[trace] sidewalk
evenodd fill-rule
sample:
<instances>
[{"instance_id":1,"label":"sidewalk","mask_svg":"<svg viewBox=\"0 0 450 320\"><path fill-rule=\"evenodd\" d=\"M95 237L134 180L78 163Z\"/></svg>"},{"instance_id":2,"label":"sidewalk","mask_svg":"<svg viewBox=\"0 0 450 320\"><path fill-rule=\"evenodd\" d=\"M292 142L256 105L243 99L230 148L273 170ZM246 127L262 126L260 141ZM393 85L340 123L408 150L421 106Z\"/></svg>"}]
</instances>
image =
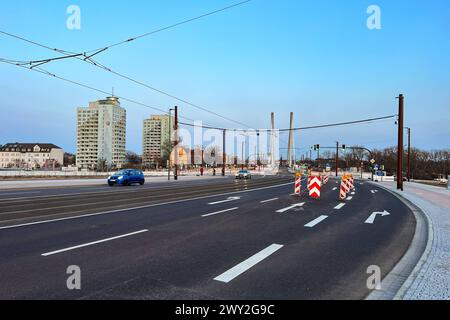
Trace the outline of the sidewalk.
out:
<instances>
[{"instance_id":1,"label":"sidewalk","mask_svg":"<svg viewBox=\"0 0 450 320\"><path fill-rule=\"evenodd\" d=\"M423 255L421 260L397 295L396 299L413 300L450 300L450 190L439 187L414 183L405 183L403 192L396 190L396 183L390 182L383 182L378 184L402 196L421 209L425 214L428 220L429 226L429 238L427 247Z\"/></svg>"}]
</instances>

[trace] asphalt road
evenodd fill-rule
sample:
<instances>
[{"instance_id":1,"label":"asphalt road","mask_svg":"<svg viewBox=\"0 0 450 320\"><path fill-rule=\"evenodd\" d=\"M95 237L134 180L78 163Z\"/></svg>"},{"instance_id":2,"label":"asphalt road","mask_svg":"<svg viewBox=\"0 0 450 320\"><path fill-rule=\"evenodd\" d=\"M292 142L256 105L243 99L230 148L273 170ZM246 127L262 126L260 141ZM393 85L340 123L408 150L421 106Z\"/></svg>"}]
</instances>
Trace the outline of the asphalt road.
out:
<instances>
[{"instance_id":1,"label":"asphalt road","mask_svg":"<svg viewBox=\"0 0 450 320\"><path fill-rule=\"evenodd\" d=\"M0 299L363 299L371 292L367 287L367 267L374 265L379 266L384 277L406 252L414 235L415 223L413 214L403 203L386 191L367 182L357 182L355 194L342 205L338 199L337 183L333 180L323 187L321 200L313 200L304 194L300 197L292 196L293 186L291 177L257 178L251 181L235 181L228 178L202 182L198 181L125 188L97 188L31 189L0 194ZM81 268L81 290L68 290L66 283L68 276L66 269L73 264ZM366 223L373 212L390 212L387 216L377 215L371 223Z\"/></svg>"}]
</instances>

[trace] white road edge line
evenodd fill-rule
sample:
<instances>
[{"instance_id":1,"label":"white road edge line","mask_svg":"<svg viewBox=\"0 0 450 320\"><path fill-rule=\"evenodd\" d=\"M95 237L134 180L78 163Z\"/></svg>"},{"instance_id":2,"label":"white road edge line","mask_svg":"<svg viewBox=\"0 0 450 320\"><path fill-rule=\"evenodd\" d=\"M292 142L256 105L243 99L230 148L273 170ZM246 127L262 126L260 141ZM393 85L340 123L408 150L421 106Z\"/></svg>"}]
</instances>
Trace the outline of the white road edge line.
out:
<instances>
[{"instance_id":1,"label":"white road edge line","mask_svg":"<svg viewBox=\"0 0 450 320\"><path fill-rule=\"evenodd\" d=\"M339 210L343 208L346 204L347 203L341 203L334 208L335 210Z\"/></svg>"},{"instance_id":2,"label":"white road edge line","mask_svg":"<svg viewBox=\"0 0 450 320\"><path fill-rule=\"evenodd\" d=\"M305 227L309 228L313 228L314 227L329 217L325 215L323 215L318 218L312 221L305 225Z\"/></svg>"},{"instance_id":3,"label":"white road edge line","mask_svg":"<svg viewBox=\"0 0 450 320\"><path fill-rule=\"evenodd\" d=\"M246 191L239 191L212 195L187 199L177 200L161 203L147 205L129 208L106 211L97 213L87 214L69 217L63 218L53 219L28 223L10 226L0 227L0 231L1 230L16 228L29 226L42 224L62 221L96 216L101 215L132 211L142 209L173 204L193 201L212 198L229 195L241 193L245 193L276 188L295 184L291 182L292 183L287 183L278 185L253 189Z\"/></svg>"},{"instance_id":4,"label":"white road edge line","mask_svg":"<svg viewBox=\"0 0 450 320\"><path fill-rule=\"evenodd\" d=\"M122 235L105 239L88 243L71 247L51 252L45 253L41 255L45 257L65 252L85 247L110 241L139 234L149 231L146 229L139 231Z\"/></svg>"},{"instance_id":5,"label":"white road edge line","mask_svg":"<svg viewBox=\"0 0 450 320\"><path fill-rule=\"evenodd\" d=\"M263 250L241 263L217 277L214 280L225 283L228 283L257 264L264 260L279 250L284 247L283 245L273 244L272 245Z\"/></svg>"},{"instance_id":6,"label":"white road edge line","mask_svg":"<svg viewBox=\"0 0 450 320\"><path fill-rule=\"evenodd\" d=\"M234 208L232 208L228 209L215 212L203 215L202 216L203 218L224 213L237 210L240 208L236 207Z\"/></svg>"},{"instance_id":7,"label":"white road edge line","mask_svg":"<svg viewBox=\"0 0 450 320\"><path fill-rule=\"evenodd\" d=\"M278 200L280 199L278 198L275 198L266 200L260 202L261 204L271 202Z\"/></svg>"}]
</instances>

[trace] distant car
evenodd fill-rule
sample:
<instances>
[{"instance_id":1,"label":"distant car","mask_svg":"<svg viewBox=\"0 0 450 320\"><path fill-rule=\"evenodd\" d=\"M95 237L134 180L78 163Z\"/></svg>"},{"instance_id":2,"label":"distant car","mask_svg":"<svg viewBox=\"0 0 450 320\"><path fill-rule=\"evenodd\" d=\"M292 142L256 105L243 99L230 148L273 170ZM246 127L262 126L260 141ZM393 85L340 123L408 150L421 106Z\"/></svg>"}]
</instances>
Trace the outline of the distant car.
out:
<instances>
[{"instance_id":1,"label":"distant car","mask_svg":"<svg viewBox=\"0 0 450 320\"><path fill-rule=\"evenodd\" d=\"M112 186L116 185L129 186L127 185L137 184L144 185L145 181L145 177L142 171L138 170L132 170L128 169L126 170L122 170L117 172L109 177L108 178L108 185L112 187Z\"/></svg>"},{"instance_id":2,"label":"distant car","mask_svg":"<svg viewBox=\"0 0 450 320\"><path fill-rule=\"evenodd\" d=\"M240 170L240 171L236 173L236 179L250 179L252 178L251 173L247 170Z\"/></svg>"}]
</instances>

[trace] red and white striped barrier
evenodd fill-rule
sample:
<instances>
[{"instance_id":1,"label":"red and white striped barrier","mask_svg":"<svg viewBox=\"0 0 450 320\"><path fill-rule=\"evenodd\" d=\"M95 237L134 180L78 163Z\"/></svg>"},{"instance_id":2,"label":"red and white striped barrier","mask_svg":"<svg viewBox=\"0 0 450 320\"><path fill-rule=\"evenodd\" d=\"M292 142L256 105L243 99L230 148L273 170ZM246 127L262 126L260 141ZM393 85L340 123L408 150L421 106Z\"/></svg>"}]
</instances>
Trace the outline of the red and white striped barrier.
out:
<instances>
[{"instance_id":1,"label":"red and white striped barrier","mask_svg":"<svg viewBox=\"0 0 450 320\"><path fill-rule=\"evenodd\" d=\"M345 200L347 196L347 192L346 185L343 180L342 182L341 180L341 184L339 196L340 200Z\"/></svg>"},{"instance_id":2,"label":"red and white striped barrier","mask_svg":"<svg viewBox=\"0 0 450 320\"><path fill-rule=\"evenodd\" d=\"M355 190L355 187L353 178L349 178L351 179L348 179L350 185L350 189L353 190Z\"/></svg>"},{"instance_id":3,"label":"red and white striped barrier","mask_svg":"<svg viewBox=\"0 0 450 320\"><path fill-rule=\"evenodd\" d=\"M323 176L323 183L324 185L328 183L329 179L329 177L330 176L327 175Z\"/></svg>"},{"instance_id":4,"label":"red and white striped barrier","mask_svg":"<svg viewBox=\"0 0 450 320\"><path fill-rule=\"evenodd\" d=\"M309 181L308 185L309 189L309 193L310 197L315 198L320 198L321 194L321 190L322 182L320 177L316 177L313 176L309 177Z\"/></svg>"},{"instance_id":5,"label":"red and white striped barrier","mask_svg":"<svg viewBox=\"0 0 450 320\"><path fill-rule=\"evenodd\" d=\"M307 189L310 190L311 178L312 180L313 176L308 176L307 185Z\"/></svg>"},{"instance_id":6,"label":"red and white striped barrier","mask_svg":"<svg viewBox=\"0 0 450 320\"><path fill-rule=\"evenodd\" d=\"M295 185L295 195L301 196L299 195L301 195L301 176L297 175L299 176L296 176Z\"/></svg>"}]
</instances>

